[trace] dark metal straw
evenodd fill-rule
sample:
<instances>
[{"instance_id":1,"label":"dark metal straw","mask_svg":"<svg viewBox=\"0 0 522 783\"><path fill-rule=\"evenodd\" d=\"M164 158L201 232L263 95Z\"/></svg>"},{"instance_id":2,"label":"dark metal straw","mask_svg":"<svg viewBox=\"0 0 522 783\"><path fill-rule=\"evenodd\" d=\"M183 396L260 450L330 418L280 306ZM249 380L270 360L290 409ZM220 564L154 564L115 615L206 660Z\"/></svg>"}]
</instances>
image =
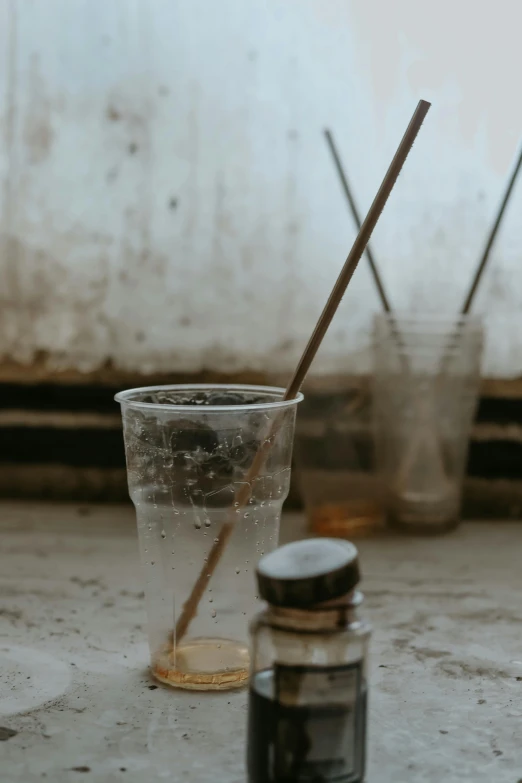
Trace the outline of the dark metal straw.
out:
<instances>
[{"instance_id":1,"label":"dark metal straw","mask_svg":"<svg viewBox=\"0 0 522 783\"><path fill-rule=\"evenodd\" d=\"M393 311L389 300L384 288L381 276L374 256L369 243L366 247L365 251L383 309L390 317L390 323L393 335L399 350L399 359L404 371L409 372L410 370L408 355L397 324L393 316ZM361 222L354 195L353 195L332 134L329 129L325 129L324 134L330 151L344 192L347 200L355 223L358 230L361 228Z\"/></svg>"},{"instance_id":2,"label":"dark metal straw","mask_svg":"<svg viewBox=\"0 0 522 783\"><path fill-rule=\"evenodd\" d=\"M427 113L430 107L430 103L420 100L400 144L360 230L314 330L284 394L284 400L294 399L297 395L313 360L361 257ZM184 605L176 625L174 645L178 642L185 634L197 610L199 603L232 534L237 516L237 510L247 504L250 499L252 488L252 483L262 468L282 420L280 414L273 421L267 436L261 444L245 477L235 495L235 502L228 521L223 524L188 598Z\"/></svg>"},{"instance_id":3,"label":"dark metal straw","mask_svg":"<svg viewBox=\"0 0 522 783\"><path fill-rule=\"evenodd\" d=\"M344 168L341 162L339 154L330 129L325 129L324 134L336 168L342 187L351 210L354 221L358 230L361 230L361 221L356 203L351 191ZM365 251L383 308L385 312L391 313L391 306L384 288L380 274L369 243L368 242Z\"/></svg>"},{"instance_id":4,"label":"dark metal straw","mask_svg":"<svg viewBox=\"0 0 522 783\"><path fill-rule=\"evenodd\" d=\"M471 282L469 290L459 315L466 316L469 312L480 281L488 261L499 229L503 219L504 214L508 205L518 174L522 166L522 148L520 149L516 164L513 170L497 213L496 217L486 241L484 249ZM454 331L449 338L448 343L442 355L439 371L439 377L444 375L448 365L450 350L454 348L460 336L462 323L459 319Z\"/></svg>"},{"instance_id":5,"label":"dark metal straw","mask_svg":"<svg viewBox=\"0 0 522 783\"><path fill-rule=\"evenodd\" d=\"M484 250L477 267L455 328L450 335L442 353L436 379L437 384L441 382L448 370L448 365L452 357L452 352L461 338L463 324L460 317L469 313L476 292L481 278L486 266L496 237L522 164L522 148L509 181L494 222L487 239ZM418 427L416 431L416 441L410 451L407 466L402 471L402 475L406 475L416 457L416 447L421 437L426 437Z\"/></svg>"},{"instance_id":6,"label":"dark metal straw","mask_svg":"<svg viewBox=\"0 0 522 783\"><path fill-rule=\"evenodd\" d=\"M461 314L466 315L469 311L479 283L488 261L490 253L500 226L513 189L520 169L522 165L522 148L521 148L517 162L510 179L494 223L487 239L483 253L477 268L468 293L461 310Z\"/></svg>"}]
</instances>

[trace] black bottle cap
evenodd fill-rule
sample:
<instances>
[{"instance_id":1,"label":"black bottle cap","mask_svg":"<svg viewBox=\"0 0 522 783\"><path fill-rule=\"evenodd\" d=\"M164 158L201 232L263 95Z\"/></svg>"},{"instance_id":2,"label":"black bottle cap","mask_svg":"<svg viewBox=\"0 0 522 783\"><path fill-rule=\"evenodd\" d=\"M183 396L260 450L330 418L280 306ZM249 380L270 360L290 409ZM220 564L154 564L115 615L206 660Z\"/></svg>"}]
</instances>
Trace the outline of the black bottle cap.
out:
<instances>
[{"instance_id":1,"label":"black bottle cap","mask_svg":"<svg viewBox=\"0 0 522 783\"><path fill-rule=\"evenodd\" d=\"M260 560L257 570L257 577L260 596L271 605L292 608L305 608L338 598L351 592L360 580L360 575L357 549L351 542L328 538L318 538L299 541L285 545L266 555Z\"/></svg>"}]
</instances>

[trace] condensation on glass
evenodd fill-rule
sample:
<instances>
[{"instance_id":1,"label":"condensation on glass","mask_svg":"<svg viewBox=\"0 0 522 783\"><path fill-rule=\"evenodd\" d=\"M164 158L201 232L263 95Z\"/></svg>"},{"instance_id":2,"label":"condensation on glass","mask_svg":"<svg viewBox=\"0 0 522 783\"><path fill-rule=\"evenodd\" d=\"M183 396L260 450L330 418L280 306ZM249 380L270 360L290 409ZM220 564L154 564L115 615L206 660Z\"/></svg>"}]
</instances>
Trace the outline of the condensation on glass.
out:
<instances>
[{"instance_id":1,"label":"condensation on glass","mask_svg":"<svg viewBox=\"0 0 522 783\"><path fill-rule=\"evenodd\" d=\"M141 560L145 579L145 592L152 673L164 683L191 689L223 689L242 686L249 676L248 619L256 609L254 570L260 556L277 546L281 508L289 490L292 447L297 399L283 403L283 390L268 387L199 385L145 388L121 392L116 398L122 409L129 492L136 509ZM175 640L175 623L221 528L232 516L235 528L183 639ZM243 508L236 505L235 497L262 442L271 436L271 443L264 464L252 483L249 502Z\"/></svg>"}]
</instances>

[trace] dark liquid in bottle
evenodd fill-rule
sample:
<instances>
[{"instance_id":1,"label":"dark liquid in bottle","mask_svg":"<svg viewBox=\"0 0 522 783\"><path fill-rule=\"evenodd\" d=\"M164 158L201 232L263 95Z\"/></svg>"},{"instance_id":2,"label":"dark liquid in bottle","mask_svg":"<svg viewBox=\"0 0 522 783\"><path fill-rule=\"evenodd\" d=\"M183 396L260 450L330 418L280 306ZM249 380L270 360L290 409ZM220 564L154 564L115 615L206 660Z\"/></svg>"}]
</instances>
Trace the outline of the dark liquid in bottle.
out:
<instances>
[{"instance_id":1,"label":"dark liquid in bottle","mask_svg":"<svg viewBox=\"0 0 522 783\"><path fill-rule=\"evenodd\" d=\"M280 703L274 699L274 670L266 670L256 674L251 683L249 697L248 740L247 763L249 783L363 783L365 770L366 713L367 691L365 683L361 683L356 701L346 705L341 703L288 706Z\"/></svg>"}]
</instances>

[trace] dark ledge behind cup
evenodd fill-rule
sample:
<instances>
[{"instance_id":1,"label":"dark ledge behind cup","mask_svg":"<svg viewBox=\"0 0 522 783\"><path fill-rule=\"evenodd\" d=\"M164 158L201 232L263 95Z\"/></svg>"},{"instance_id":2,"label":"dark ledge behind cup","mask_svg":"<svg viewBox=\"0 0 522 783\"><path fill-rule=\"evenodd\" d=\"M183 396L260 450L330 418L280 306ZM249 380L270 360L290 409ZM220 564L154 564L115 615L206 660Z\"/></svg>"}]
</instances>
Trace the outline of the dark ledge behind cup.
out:
<instances>
[{"instance_id":1,"label":"dark ledge behind cup","mask_svg":"<svg viewBox=\"0 0 522 783\"><path fill-rule=\"evenodd\" d=\"M5 372L0 383L0 496L14 498L56 499L100 502L128 500L119 406L113 400L114 393L124 388L162 383L228 382L284 385L286 380L247 372L231 377L214 373L182 374L146 378L131 374L114 373L106 367L103 372L90 377L67 373L49 377L42 373L29 374L17 371ZM463 508L463 516L479 518L522 518L522 381L485 380L483 384L478 411L471 438ZM337 377L311 380L305 389L306 398L298 412L298 435L296 441L296 456L299 463L304 440L308 467L326 471L342 468L346 455L347 442L335 424L335 411L353 395L354 378ZM292 484L286 507L299 508L301 504L298 476L294 466ZM360 453L372 452L371 436L362 434L359 445ZM360 378L355 381L357 386L368 389L368 379Z\"/></svg>"}]
</instances>

